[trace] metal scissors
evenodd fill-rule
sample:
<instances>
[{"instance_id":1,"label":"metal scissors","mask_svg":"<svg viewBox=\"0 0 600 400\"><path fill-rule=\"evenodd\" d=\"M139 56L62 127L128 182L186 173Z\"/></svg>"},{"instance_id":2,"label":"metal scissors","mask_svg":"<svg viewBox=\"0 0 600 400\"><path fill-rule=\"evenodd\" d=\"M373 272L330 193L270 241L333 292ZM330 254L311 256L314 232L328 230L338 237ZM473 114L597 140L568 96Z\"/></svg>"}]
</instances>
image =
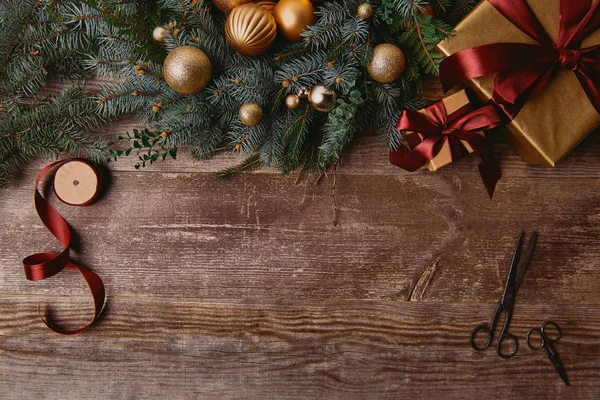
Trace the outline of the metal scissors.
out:
<instances>
[{"instance_id":1,"label":"metal scissors","mask_svg":"<svg viewBox=\"0 0 600 400\"><path fill-rule=\"evenodd\" d=\"M553 343L557 341L561 338L562 334L560 327L555 322L547 321L542 324L540 329L533 328L528 331L526 337L527 345L533 350L545 349L547 355L559 375L567 386L569 386L569 382L564 368L560 359L559 355L554 346ZM539 334L541 342L538 346L533 346L530 340L531 333L535 333ZM557 331L556 336L552 338L546 331L546 327L553 326Z\"/></svg>"},{"instance_id":2,"label":"metal scissors","mask_svg":"<svg viewBox=\"0 0 600 400\"><path fill-rule=\"evenodd\" d=\"M489 325L478 325L472 332L470 338L470 343L472 348L477 351L484 351L491 345L493 338L499 319L501 313L504 312L504 322L497 345L497 354L503 358L510 358L516 354L518 347L518 340L516 336L508 332L513 312L515 298L528 266L529 266L537 240L537 233L535 232L531 235L524 252L522 260L521 255L523 244L524 232L522 232L514 252L505 289L501 299L495 310ZM502 353L502 343L506 340L511 340L514 344L512 351L508 353ZM476 337L478 333L483 333L487 335L487 340L484 346L478 346L476 342Z\"/></svg>"}]
</instances>

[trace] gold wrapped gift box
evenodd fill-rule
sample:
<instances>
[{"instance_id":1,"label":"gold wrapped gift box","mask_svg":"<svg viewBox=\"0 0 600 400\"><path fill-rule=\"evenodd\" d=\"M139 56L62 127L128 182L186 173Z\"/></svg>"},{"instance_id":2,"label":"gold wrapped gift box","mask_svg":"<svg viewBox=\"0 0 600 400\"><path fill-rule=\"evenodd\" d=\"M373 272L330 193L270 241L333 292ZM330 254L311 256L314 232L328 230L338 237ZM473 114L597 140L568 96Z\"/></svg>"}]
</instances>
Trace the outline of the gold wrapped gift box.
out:
<instances>
[{"instance_id":1,"label":"gold wrapped gift box","mask_svg":"<svg viewBox=\"0 0 600 400\"><path fill-rule=\"evenodd\" d=\"M565 69L559 71L547 87L539 94L529 99L514 120L507 126L510 140L526 163L553 166L600 124L600 116L592 105L573 72ZM456 26L456 35L449 40L439 43L438 48L447 56L464 49L495 43L520 43L537 44L532 39L509 21L487 1L482 1ZM552 40L556 42L558 37L560 0L526 0L530 7ZM486 102L492 97L495 74L469 81L468 85L482 101ZM600 44L600 29L586 38L582 44L582 48Z\"/></svg>"},{"instance_id":2,"label":"gold wrapped gift box","mask_svg":"<svg viewBox=\"0 0 600 400\"><path fill-rule=\"evenodd\" d=\"M465 90L461 90L442 99L442 101L446 109L446 115L450 115L463 107L467 106L470 102L469 98ZM431 171L435 171L453 162L449 143L445 142L437 155L426 165L422 168L427 168ZM405 139L407 143L407 147L411 148L417 145L419 141L413 141L411 135L415 132L405 131ZM468 153L472 153L473 150L467 141L461 141ZM420 110L419 112L426 114L426 110ZM483 136L485 132L478 132Z\"/></svg>"}]
</instances>

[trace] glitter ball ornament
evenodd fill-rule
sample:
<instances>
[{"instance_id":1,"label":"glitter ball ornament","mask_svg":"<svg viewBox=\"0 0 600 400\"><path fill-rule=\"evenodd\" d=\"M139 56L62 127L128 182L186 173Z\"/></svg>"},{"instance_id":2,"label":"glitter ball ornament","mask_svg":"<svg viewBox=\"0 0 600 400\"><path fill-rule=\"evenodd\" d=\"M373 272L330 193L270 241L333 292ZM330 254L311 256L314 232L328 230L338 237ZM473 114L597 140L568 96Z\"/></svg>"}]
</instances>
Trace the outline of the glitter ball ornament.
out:
<instances>
[{"instance_id":1,"label":"glitter ball ornament","mask_svg":"<svg viewBox=\"0 0 600 400\"><path fill-rule=\"evenodd\" d=\"M227 18L225 25L225 35L228 43L234 50L243 55L250 56L255 56L263 54L267 51L274 41L277 34L277 27L274 19L270 12L263 6L253 3L248 3L235 8Z\"/></svg>"},{"instance_id":2,"label":"glitter ball ornament","mask_svg":"<svg viewBox=\"0 0 600 400\"><path fill-rule=\"evenodd\" d=\"M300 40L302 31L315 22L315 10L313 4L308 0L280 0L276 5L272 13L279 29L283 35L287 40L296 41Z\"/></svg>"},{"instance_id":3,"label":"glitter ball ornament","mask_svg":"<svg viewBox=\"0 0 600 400\"><path fill-rule=\"evenodd\" d=\"M320 112L328 112L332 110L335 106L336 100L336 94L334 90L320 84L313 87L308 94L308 99L314 109Z\"/></svg>"},{"instance_id":4,"label":"glitter ball ornament","mask_svg":"<svg viewBox=\"0 0 600 400\"><path fill-rule=\"evenodd\" d=\"M376 46L373 50L372 58L370 62L367 66L367 70L370 76L376 81L382 83L389 83L399 78L404 70L405 66L405 56L401 49L392 44L384 43Z\"/></svg>"},{"instance_id":5,"label":"glitter ball ornament","mask_svg":"<svg viewBox=\"0 0 600 400\"><path fill-rule=\"evenodd\" d=\"M237 7L243 4L250 3L253 1L251 0L213 0L213 4L222 11L226 13L230 13Z\"/></svg>"},{"instance_id":6,"label":"glitter ball ornament","mask_svg":"<svg viewBox=\"0 0 600 400\"><path fill-rule=\"evenodd\" d=\"M152 35L155 41L159 42L163 42L165 36L168 32L169 31L165 28L159 26L159 27L154 28Z\"/></svg>"},{"instance_id":7,"label":"glitter ball ornament","mask_svg":"<svg viewBox=\"0 0 600 400\"><path fill-rule=\"evenodd\" d=\"M201 50L192 46L181 46L172 50L166 58L163 65L165 80L172 89L182 94L195 94L205 88L210 80L212 72L212 66L210 61L206 54Z\"/></svg>"},{"instance_id":8,"label":"glitter ball ornament","mask_svg":"<svg viewBox=\"0 0 600 400\"><path fill-rule=\"evenodd\" d=\"M252 102L247 102L242 104L239 110L239 118L241 122L245 125L249 127L254 126L261 122L263 116L263 112L261 107L257 104Z\"/></svg>"},{"instance_id":9,"label":"glitter ball ornament","mask_svg":"<svg viewBox=\"0 0 600 400\"><path fill-rule=\"evenodd\" d=\"M367 3L363 3L358 6L357 10L357 14L360 18L365 19L367 19L371 17L373 13L373 9L371 4Z\"/></svg>"},{"instance_id":10,"label":"glitter ball ornament","mask_svg":"<svg viewBox=\"0 0 600 400\"><path fill-rule=\"evenodd\" d=\"M295 94L288 94L285 99L285 103L287 108L290 109L296 109L300 104L301 100L299 96Z\"/></svg>"}]
</instances>

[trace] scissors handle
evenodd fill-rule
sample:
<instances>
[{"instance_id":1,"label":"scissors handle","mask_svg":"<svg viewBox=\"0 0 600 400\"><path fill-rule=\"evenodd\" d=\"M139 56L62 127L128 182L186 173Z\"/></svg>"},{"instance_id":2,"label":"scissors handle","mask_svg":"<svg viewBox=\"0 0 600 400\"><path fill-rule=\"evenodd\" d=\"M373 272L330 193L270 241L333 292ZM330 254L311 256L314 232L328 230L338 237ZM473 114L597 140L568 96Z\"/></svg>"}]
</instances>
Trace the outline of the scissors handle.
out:
<instances>
[{"instance_id":1,"label":"scissors handle","mask_svg":"<svg viewBox=\"0 0 600 400\"><path fill-rule=\"evenodd\" d=\"M533 350L539 350L543 348L546 344L542 333L540 329L536 328L532 328L527 332L526 337L526 342L529 348ZM534 333L538 335L540 341L539 345L533 345L531 339L531 334Z\"/></svg>"},{"instance_id":2,"label":"scissors handle","mask_svg":"<svg viewBox=\"0 0 600 400\"><path fill-rule=\"evenodd\" d=\"M478 325L472 332L470 338L470 343L473 350L478 351L483 351L487 349L491 344L493 336L489 326L485 325ZM487 340L483 346L477 345L476 340L476 336L481 332L487 334Z\"/></svg>"},{"instance_id":3,"label":"scissors handle","mask_svg":"<svg viewBox=\"0 0 600 400\"><path fill-rule=\"evenodd\" d=\"M562 336L562 332L558 324L552 321L546 321L542 324L541 329L541 333L543 334L544 338L545 339L551 343L558 341ZM547 326L552 326L557 332L555 337L551 337L551 336L546 330Z\"/></svg>"},{"instance_id":4,"label":"scissors handle","mask_svg":"<svg viewBox=\"0 0 600 400\"><path fill-rule=\"evenodd\" d=\"M533 350L539 350L543 348L547 348L554 351L553 343L559 340L562 336L562 332L558 324L552 321L547 321L542 324L541 329L534 328L530 329L527 333L526 338L527 345ZM532 344L531 339L531 333L536 333L540 338L540 344L536 346ZM552 326L557 332L555 336L551 338L547 330L547 326Z\"/></svg>"},{"instance_id":5,"label":"scissors handle","mask_svg":"<svg viewBox=\"0 0 600 400\"><path fill-rule=\"evenodd\" d=\"M508 359L512 357L517 353L518 347L518 340L516 336L510 333L506 332L500 337L498 342L497 349L497 353L501 358ZM504 353L502 349L503 348L502 344L507 340L513 341L513 347L508 353Z\"/></svg>"}]
</instances>

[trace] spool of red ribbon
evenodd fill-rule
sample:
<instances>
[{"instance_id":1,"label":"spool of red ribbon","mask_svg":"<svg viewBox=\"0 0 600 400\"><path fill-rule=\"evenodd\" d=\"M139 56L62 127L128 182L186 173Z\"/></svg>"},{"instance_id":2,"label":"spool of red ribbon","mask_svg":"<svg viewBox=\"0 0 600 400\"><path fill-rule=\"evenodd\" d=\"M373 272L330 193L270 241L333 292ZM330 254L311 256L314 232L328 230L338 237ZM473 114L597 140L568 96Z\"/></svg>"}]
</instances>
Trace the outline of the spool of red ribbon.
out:
<instances>
[{"instance_id":1,"label":"spool of red ribbon","mask_svg":"<svg viewBox=\"0 0 600 400\"><path fill-rule=\"evenodd\" d=\"M38 215L47 228L64 246L64 250L58 254L47 252L43 252L31 255L22 260L27 280L37 281L46 279L57 274L66 268L79 271L87 282L93 296L95 309L93 320L83 327L73 330L67 330L53 326L41 315L41 307L37 306L40 317L46 326L53 331L60 334L71 335L85 331L94 323L101 313L105 303L105 289L101 278L95 273L70 261L71 231L65 220L46 200L39 191L39 184L46 175L57 169L53 182L53 186L58 198L67 204L75 206L86 206L92 204L96 198L101 186L101 176L98 170L93 164L81 159L73 159L53 163L44 168L38 175L35 185L34 201Z\"/></svg>"}]
</instances>

